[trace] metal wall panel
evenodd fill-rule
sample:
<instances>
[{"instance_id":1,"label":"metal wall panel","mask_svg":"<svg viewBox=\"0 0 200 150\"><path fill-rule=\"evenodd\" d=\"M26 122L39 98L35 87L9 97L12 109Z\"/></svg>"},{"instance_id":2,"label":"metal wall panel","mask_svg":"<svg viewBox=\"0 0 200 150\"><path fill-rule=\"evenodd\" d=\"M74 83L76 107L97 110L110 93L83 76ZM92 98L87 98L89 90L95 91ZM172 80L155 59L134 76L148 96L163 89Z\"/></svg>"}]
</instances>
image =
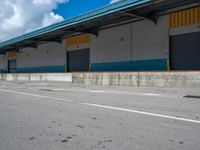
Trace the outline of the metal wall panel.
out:
<instances>
[{"instance_id":1,"label":"metal wall panel","mask_svg":"<svg viewBox=\"0 0 200 150\"><path fill-rule=\"evenodd\" d=\"M68 72L81 71L89 71L90 57L90 50L88 49L80 49L82 50L78 50L68 51L67 54L67 58Z\"/></svg>"},{"instance_id":2,"label":"metal wall panel","mask_svg":"<svg viewBox=\"0 0 200 150\"><path fill-rule=\"evenodd\" d=\"M200 70L200 32L196 32L196 33L183 34L181 35L171 36L171 52L170 56L171 62L171 69L174 70Z\"/></svg>"},{"instance_id":3,"label":"metal wall panel","mask_svg":"<svg viewBox=\"0 0 200 150\"><path fill-rule=\"evenodd\" d=\"M44 72L48 72L47 71L51 72L55 71L58 72L57 67L58 66L62 66L66 65L66 49L64 41L62 44L61 44L53 42L47 42L49 43L42 44L37 46L37 48L33 48L27 47L29 48L20 49L20 53L17 53L17 70L21 72L21 71L26 72L24 71L31 72L39 72L43 71L40 69L44 68ZM64 70L63 67L59 69L59 72L65 72L65 68ZM49 70L49 67L56 67L56 70L52 69L53 70Z\"/></svg>"}]
</instances>

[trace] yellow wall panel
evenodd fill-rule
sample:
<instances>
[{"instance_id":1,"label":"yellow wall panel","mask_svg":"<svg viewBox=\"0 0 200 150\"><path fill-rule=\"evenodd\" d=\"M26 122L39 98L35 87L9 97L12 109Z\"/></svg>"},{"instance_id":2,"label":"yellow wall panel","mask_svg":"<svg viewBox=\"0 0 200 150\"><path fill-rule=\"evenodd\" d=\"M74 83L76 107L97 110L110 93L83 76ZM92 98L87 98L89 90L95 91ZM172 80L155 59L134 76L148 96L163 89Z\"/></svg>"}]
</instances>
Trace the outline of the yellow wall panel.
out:
<instances>
[{"instance_id":1,"label":"yellow wall panel","mask_svg":"<svg viewBox=\"0 0 200 150\"><path fill-rule=\"evenodd\" d=\"M188 9L176 12L169 14L169 25L170 29L175 28L186 26L198 24L200 24L200 7L196 7L194 8Z\"/></svg>"}]
</instances>

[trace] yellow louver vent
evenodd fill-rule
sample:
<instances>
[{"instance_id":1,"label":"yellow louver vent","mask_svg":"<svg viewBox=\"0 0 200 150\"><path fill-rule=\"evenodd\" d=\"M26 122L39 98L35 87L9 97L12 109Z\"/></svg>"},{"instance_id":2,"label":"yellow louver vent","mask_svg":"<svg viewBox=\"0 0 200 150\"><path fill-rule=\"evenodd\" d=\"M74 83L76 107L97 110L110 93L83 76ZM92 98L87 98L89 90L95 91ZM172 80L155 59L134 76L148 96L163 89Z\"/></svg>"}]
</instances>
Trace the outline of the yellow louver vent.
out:
<instances>
[{"instance_id":1,"label":"yellow louver vent","mask_svg":"<svg viewBox=\"0 0 200 150\"><path fill-rule=\"evenodd\" d=\"M194 8L188 9L181 11L176 12L169 15L169 25L170 29L175 28L186 26L198 24L200 24L200 7L196 7Z\"/></svg>"},{"instance_id":2,"label":"yellow louver vent","mask_svg":"<svg viewBox=\"0 0 200 150\"><path fill-rule=\"evenodd\" d=\"M6 52L7 59L8 58L15 58L17 54L15 51L9 51L11 52Z\"/></svg>"},{"instance_id":3,"label":"yellow louver vent","mask_svg":"<svg viewBox=\"0 0 200 150\"><path fill-rule=\"evenodd\" d=\"M73 36L75 37L70 37L66 39L66 43L67 47L71 47L82 44L88 44L90 41L90 34L81 34L83 35Z\"/></svg>"}]
</instances>

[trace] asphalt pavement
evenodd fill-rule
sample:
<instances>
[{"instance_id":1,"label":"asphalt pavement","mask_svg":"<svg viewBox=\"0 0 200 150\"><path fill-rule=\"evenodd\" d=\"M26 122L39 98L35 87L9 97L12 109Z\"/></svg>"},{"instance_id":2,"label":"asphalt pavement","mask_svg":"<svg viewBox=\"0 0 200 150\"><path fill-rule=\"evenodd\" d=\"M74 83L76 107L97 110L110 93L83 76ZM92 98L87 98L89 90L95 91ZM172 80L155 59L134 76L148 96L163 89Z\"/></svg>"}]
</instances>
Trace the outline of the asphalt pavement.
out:
<instances>
[{"instance_id":1,"label":"asphalt pavement","mask_svg":"<svg viewBox=\"0 0 200 150\"><path fill-rule=\"evenodd\" d=\"M3 150L200 150L200 88L176 88L142 87L138 88L130 87L108 87L94 86L72 85L62 82L8 82L0 81L0 149Z\"/></svg>"}]
</instances>

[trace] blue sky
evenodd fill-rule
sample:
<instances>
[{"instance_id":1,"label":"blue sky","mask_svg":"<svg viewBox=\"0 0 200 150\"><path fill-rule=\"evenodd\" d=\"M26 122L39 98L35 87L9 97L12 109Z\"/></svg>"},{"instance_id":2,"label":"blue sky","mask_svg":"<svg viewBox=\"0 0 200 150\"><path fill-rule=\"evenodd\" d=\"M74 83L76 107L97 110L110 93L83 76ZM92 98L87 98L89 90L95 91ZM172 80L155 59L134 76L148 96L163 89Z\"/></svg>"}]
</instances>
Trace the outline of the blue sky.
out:
<instances>
[{"instance_id":1,"label":"blue sky","mask_svg":"<svg viewBox=\"0 0 200 150\"><path fill-rule=\"evenodd\" d=\"M110 3L110 0L69 0L71 1L61 4L59 4L57 9L53 11L56 13L60 15L65 19L76 16L83 13L93 10L106 5Z\"/></svg>"}]
</instances>

